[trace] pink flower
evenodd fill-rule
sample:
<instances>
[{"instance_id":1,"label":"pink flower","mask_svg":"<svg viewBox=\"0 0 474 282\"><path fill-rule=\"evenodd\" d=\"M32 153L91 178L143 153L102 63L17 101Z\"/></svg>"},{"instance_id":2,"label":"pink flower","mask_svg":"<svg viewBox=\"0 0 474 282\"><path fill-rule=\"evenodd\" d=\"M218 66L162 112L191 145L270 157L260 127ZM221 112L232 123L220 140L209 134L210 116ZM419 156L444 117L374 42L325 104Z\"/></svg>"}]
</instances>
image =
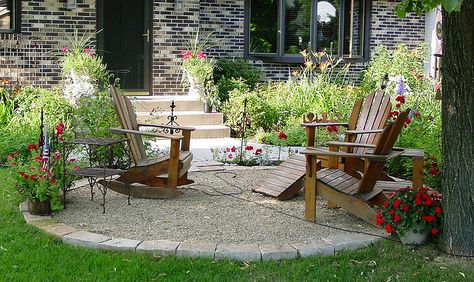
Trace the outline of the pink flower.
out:
<instances>
[{"instance_id":1,"label":"pink flower","mask_svg":"<svg viewBox=\"0 0 474 282\"><path fill-rule=\"evenodd\" d=\"M236 148L234 145L231 149L231 152L236 152Z\"/></svg>"},{"instance_id":2,"label":"pink flower","mask_svg":"<svg viewBox=\"0 0 474 282\"><path fill-rule=\"evenodd\" d=\"M61 52L67 52L70 50L66 47L63 47L61 50Z\"/></svg>"},{"instance_id":3,"label":"pink flower","mask_svg":"<svg viewBox=\"0 0 474 282\"><path fill-rule=\"evenodd\" d=\"M258 149L256 149L255 154L255 155L259 155L262 154L263 150L260 148Z\"/></svg>"},{"instance_id":4,"label":"pink flower","mask_svg":"<svg viewBox=\"0 0 474 282\"><path fill-rule=\"evenodd\" d=\"M59 151L55 151L54 156L55 161L59 161L60 159L60 155Z\"/></svg>"},{"instance_id":5,"label":"pink flower","mask_svg":"<svg viewBox=\"0 0 474 282\"><path fill-rule=\"evenodd\" d=\"M15 157L19 155L19 151L16 151L13 153L13 157Z\"/></svg>"},{"instance_id":6,"label":"pink flower","mask_svg":"<svg viewBox=\"0 0 474 282\"><path fill-rule=\"evenodd\" d=\"M82 51L85 53L90 53L91 49L87 48Z\"/></svg>"},{"instance_id":7,"label":"pink flower","mask_svg":"<svg viewBox=\"0 0 474 282\"><path fill-rule=\"evenodd\" d=\"M253 146L249 145L245 147L245 151L246 150L248 151L253 150Z\"/></svg>"},{"instance_id":8,"label":"pink flower","mask_svg":"<svg viewBox=\"0 0 474 282\"><path fill-rule=\"evenodd\" d=\"M182 59L185 60L186 60L192 57L192 52L190 51L182 51L178 54L180 54Z\"/></svg>"},{"instance_id":9,"label":"pink flower","mask_svg":"<svg viewBox=\"0 0 474 282\"><path fill-rule=\"evenodd\" d=\"M199 51L197 55L198 58L201 59L206 59L207 55L202 51Z\"/></svg>"},{"instance_id":10,"label":"pink flower","mask_svg":"<svg viewBox=\"0 0 474 282\"><path fill-rule=\"evenodd\" d=\"M6 159L8 161L10 161L14 158L10 155L8 155Z\"/></svg>"},{"instance_id":11,"label":"pink flower","mask_svg":"<svg viewBox=\"0 0 474 282\"><path fill-rule=\"evenodd\" d=\"M232 153L231 155L230 153L228 156L229 159L232 159L233 157Z\"/></svg>"}]
</instances>

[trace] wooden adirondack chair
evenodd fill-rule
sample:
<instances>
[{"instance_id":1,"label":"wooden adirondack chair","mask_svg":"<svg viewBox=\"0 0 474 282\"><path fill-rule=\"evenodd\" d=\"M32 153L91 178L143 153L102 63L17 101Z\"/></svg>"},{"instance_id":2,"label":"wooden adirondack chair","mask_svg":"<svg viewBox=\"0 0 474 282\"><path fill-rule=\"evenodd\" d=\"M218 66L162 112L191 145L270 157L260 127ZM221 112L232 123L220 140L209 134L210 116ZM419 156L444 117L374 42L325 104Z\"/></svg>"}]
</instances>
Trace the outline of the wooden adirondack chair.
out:
<instances>
[{"instance_id":1,"label":"wooden adirondack chair","mask_svg":"<svg viewBox=\"0 0 474 282\"><path fill-rule=\"evenodd\" d=\"M112 128L111 132L123 134L127 137L130 152L134 165L109 184L109 188L117 192L136 197L147 198L168 198L177 196L183 194L175 188L178 186L192 183L187 177L187 172L190 166L192 159L192 155L190 151L190 144L191 132L196 129L191 127L173 126L150 124L141 124L137 122L133 106L128 98L119 94L114 86L110 86L110 92L117 115L119 118L122 128ZM141 136L148 136L169 139L171 143L169 155L157 158L148 158L145 153L143 142ZM151 127L177 130L181 132L181 135L174 135L162 133L139 131L139 127ZM139 183L145 185L131 185L134 183Z\"/></svg>"},{"instance_id":2,"label":"wooden adirondack chair","mask_svg":"<svg viewBox=\"0 0 474 282\"><path fill-rule=\"evenodd\" d=\"M300 152L306 156L305 201L305 219L309 221L316 221L316 195L320 194L325 196L327 200L341 207L374 225L376 221L376 212L373 206L381 206L386 199L384 192L412 185L411 181L384 181L380 179L385 162L390 159L403 154L405 150L392 150L395 143L405 123L409 110L403 111L395 122L388 125L374 144L343 142L330 142L330 151L316 148L308 148ZM339 158L351 158L364 159L365 165L365 170L361 179L356 178L338 167ZM329 156L328 167L317 172L317 161L320 156ZM339 151L341 147L366 149L362 152L353 151L347 153L347 150Z\"/></svg>"},{"instance_id":3,"label":"wooden adirondack chair","mask_svg":"<svg viewBox=\"0 0 474 282\"><path fill-rule=\"evenodd\" d=\"M316 122L314 115L310 115L303 117L304 121L302 125L305 127L307 135L307 147L314 147L316 135L316 128L320 127L335 126L340 126L347 127L345 141L357 143L366 143L373 144L377 139L377 134L381 133L391 109L390 96L385 94L385 90L381 89L368 95L365 100L361 99L357 100L354 105L348 122ZM280 200L286 200L292 198L303 186L303 180L305 173L305 161L303 156L296 155L291 157L276 169L269 173L269 175L254 187L253 191L261 193L269 196L276 197ZM355 176L359 176L359 172L363 167L364 163L359 159L343 159L338 162L338 166ZM328 167L328 157L319 156L320 160L318 164L322 167ZM361 148L356 148L354 152L360 153L365 149ZM382 179L391 180L391 178L382 173ZM347 152L352 152L353 148L345 148Z\"/></svg>"}]
</instances>

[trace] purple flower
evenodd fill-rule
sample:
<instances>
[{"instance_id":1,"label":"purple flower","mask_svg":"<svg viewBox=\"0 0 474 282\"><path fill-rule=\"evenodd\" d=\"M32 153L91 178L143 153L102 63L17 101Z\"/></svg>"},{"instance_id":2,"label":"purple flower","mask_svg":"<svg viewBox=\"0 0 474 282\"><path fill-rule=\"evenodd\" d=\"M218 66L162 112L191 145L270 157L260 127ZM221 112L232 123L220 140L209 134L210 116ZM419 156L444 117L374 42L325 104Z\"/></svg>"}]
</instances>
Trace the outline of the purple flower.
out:
<instances>
[{"instance_id":1,"label":"purple flower","mask_svg":"<svg viewBox=\"0 0 474 282\"><path fill-rule=\"evenodd\" d=\"M407 92L407 87L404 83L404 82L403 78L400 78L397 82L396 91L398 95L402 95Z\"/></svg>"}]
</instances>

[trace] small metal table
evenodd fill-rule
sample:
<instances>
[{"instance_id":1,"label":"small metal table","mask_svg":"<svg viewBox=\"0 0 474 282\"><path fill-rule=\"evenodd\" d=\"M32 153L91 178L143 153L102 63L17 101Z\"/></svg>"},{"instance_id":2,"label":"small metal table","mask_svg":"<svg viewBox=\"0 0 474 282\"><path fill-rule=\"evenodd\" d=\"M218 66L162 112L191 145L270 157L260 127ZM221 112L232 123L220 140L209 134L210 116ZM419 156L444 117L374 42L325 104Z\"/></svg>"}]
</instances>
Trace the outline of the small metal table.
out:
<instances>
[{"instance_id":1,"label":"small metal table","mask_svg":"<svg viewBox=\"0 0 474 282\"><path fill-rule=\"evenodd\" d=\"M109 164L113 163L114 156L112 147L128 140L126 138L120 139L116 139L104 137L91 137L87 138L83 138L66 141L63 142L63 155L65 160L75 146L82 146L86 149L86 153L89 159L89 167L79 169L70 171L66 171L65 163L63 167L64 173L71 176L82 177L87 177L91 192L91 202L94 197L94 187L101 191L103 198L102 196L103 215L105 212L105 195L106 197L108 187L114 175L119 175L125 172L125 170L108 168ZM100 147L104 148L102 159L95 162L93 160L94 155ZM66 180L64 180L63 187L64 206L66 209Z\"/></svg>"}]
</instances>

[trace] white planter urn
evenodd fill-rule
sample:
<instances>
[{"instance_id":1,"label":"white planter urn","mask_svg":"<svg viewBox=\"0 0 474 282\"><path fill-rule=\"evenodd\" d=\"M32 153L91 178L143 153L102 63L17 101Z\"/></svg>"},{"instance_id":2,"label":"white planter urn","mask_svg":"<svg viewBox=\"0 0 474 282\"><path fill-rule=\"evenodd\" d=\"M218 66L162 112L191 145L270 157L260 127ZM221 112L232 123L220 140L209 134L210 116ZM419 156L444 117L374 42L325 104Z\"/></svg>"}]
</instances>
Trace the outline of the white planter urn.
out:
<instances>
[{"instance_id":1,"label":"white planter urn","mask_svg":"<svg viewBox=\"0 0 474 282\"><path fill-rule=\"evenodd\" d=\"M204 95L205 88L204 83L204 81L202 81L194 77L188 72L186 72L186 76L189 83L188 97L192 99L193 100L200 100Z\"/></svg>"},{"instance_id":2,"label":"white planter urn","mask_svg":"<svg viewBox=\"0 0 474 282\"><path fill-rule=\"evenodd\" d=\"M403 235L400 235L400 239L403 244L408 245L421 245L426 243L429 237L430 233L430 231L426 229L423 230L423 226L421 225L415 225L410 229L406 231Z\"/></svg>"}]
</instances>

